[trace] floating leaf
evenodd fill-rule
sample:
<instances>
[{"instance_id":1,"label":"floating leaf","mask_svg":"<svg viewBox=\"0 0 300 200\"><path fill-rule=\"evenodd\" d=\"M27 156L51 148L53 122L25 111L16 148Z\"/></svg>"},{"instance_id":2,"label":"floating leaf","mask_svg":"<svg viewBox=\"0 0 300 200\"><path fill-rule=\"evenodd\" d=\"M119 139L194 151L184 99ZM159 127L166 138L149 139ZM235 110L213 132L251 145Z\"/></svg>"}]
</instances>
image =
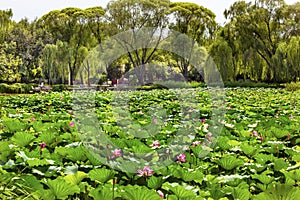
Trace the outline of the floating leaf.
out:
<instances>
[{"instance_id":1,"label":"floating leaf","mask_svg":"<svg viewBox=\"0 0 300 200\"><path fill-rule=\"evenodd\" d=\"M157 190L159 188L160 188L164 181L162 177L158 177L152 176L148 179L147 180L147 184L149 188Z\"/></svg>"},{"instance_id":2,"label":"floating leaf","mask_svg":"<svg viewBox=\"0 0 300 200\"><path fill-rule=\"evenodd\" d=\"M298 187L294 187L289 185L285 185L277 184L275 185L269 185L266 191L263 192L253 197L253 200L298 200L300 196L300 188Z\"/></svg>"},{"instance_id":3,"label":"floating leaf","mask_svg":"<svg viewBox=\"0 0 300 200\"><path fill-rule=\"evenodd\" d=\"M91 170L88 174L89 178L93 181L97 181L103 184L114 177L115 173L111 170L102 168L98 169L95 169Z\"/></svg>"},{"instance_id":4,"label":"floating leaf","mask_svg":"<svg viewBox=\"0 0 300 200\"><path fill-rule=\"evenodd\" d=\"M49 188L49 190L48 191L46 190L50 197L53 196L58 199L67 199L69 195L73 195L76 193L80 193L80 189L78 186L67 182L63 179L58 178L54 180L47 179L45 182L45 183ZM46 191L43 190L38 193L40 194ZM51 192L50 194L49 192L50 190Z\"/></svg>"},{"instance_id":5,"label":"floating leaf","mask_svg":"<svg viewBox=\"0 0 300 200\"><path fill-rule=\"evenodd\" d=\"M124 187L124 191L125 192L121 193L122 198L126 199L127 200L161 200L161 199L156 191L152 190L150 190L147 188L143 186L143 187L136 186L132 186L128 185L129 186Z\"/></svg>"},{"instance_id":6,"label":"floating leaf","mask_svg":"<svg viewBox=\"0 0 300 200\"><path fill-rule=\"evenodd\" d=\"M214 161L221 166L223 168L227 170L231 170L240 166L244 165L244 162L241 160L236 158L236 156L228 155L223 156L220 160L218 160Z\"/></svg>"},{"instance_id":7,"label":"floating leaf","mask_svg":"<svg viewBox=\"0 0 300 200\"><path fill-rule=\"evenodd\" d=\"M16 132L12 138L13 139L11 139L13 143L20 147L22 147L26 146L32 142L35 138L36 137L31 134L26 132Z\"/></svg>"},{"instance_id":8,"label":"floating leaf","mask_svg":"<svg viewBox=\"0 0 300 200\"><path fill-rule=\"evenodd\" d=\"M114 198L112 197L118 197L118 195L117 194L113 194L113 189L111 183L110 185L106 185L102 187L99 187L95 189L92 189L89 194L89 196L93 197L95 200L99 199L100 200L109 200Z\"/></svg>"},{"instance_id":9,"label":"floating leaf","mask_svg":"<svg viewBox=\"0 0 300 200\"><path fill-rule=\"evenodd\" d=\"M282 158L278 158L280 159L275 159L274 164L274 170L276 171L280 171L281 169L285 169L290 165Z\"/></svg>"},{"instance_id":10,"label":"floating leaf","mask_svg":"<svg viewBox=\"0 0 300 200\"><path fill-rule=\"evenodd\" d=\"M285 175L296 181L300 181L300 169L294 169L296 170L292 170L288 172L284 172Z\"/></svg>"},{"instance_id":11,"label":"floating leaf","mask_svg":"<svg viewBox=\"0 0 300 200\"><path fill-rule=\"evenodd\" d=\"M267 175L271 172L265 171L265 172L261 174L255 174L250 176L254 179L257 179L262 183L265 185L267 185L274 181L275 180L274 177L273 177L269 175Z\"/></svg>"},{"instance_id":12,"label":"floating leaf","mask_svg":"<svg viewBox=\"0 0 300 200\"><path fill-rule=\"evenodd\" d=\"M71 183L75 185L77 185L85 178L89 176L84 172L80 171L77 171L77 172L73 174L69 174L63 178L67 181L65 182L67 182Z\"/></svg>"}]
</instances>

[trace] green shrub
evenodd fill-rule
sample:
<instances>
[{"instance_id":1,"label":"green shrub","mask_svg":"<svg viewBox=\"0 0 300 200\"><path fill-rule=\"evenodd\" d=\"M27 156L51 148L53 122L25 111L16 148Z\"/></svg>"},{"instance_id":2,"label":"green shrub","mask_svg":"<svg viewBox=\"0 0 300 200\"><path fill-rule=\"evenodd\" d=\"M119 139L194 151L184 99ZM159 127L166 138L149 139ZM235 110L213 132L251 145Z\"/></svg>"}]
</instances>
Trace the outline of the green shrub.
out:
<instances>
[{"instance_id":1,"label":"green shrub","mask_svg":"<svg viewBox=\"0 0 300 200\"><path fill-rule=\"evenodd\" d=\"M285 84L285 89L289 91L295 91L300 90L300 82L293 82Z\"/></svg>"},{"instance_id":2,"label":"green shrub","mask_svg":"<svg viewBox=\"0 0 300 200\"><path fill-rule=\"evenodd\" d=\"M61 85L53 85L52 87L52 91L57 92L61 92L67 89L67 85L59 84Z\"/></svg>"},{"instance_id":3,"label":"green shrub","mask_svg":"<svg viewBox=\"0 0 300 200\"><path fill-rule=\"evenodd\" d=\"M20 94L29 93L32 91L32 86L36 86L36 84L29 84L19 83L11 84L1 83L0 86L0 93L16 94Z\"/></svg>"},{"instance_id":4,"label":"green shrub","mask_svg":"<svg viewBox=\"0 0 300 200\"><path fill-rule=\"evenodd\" d=\"M227 87L232 88L236 87L240 87L257 88L278 88L283 87L278 84L270 84L262 82L255 82L248 81L244 82L224 82L224 86Z\"/></svg>"},{"instance_id":5,"label":"green shrub","mask_svg":"<svg viewBox=\"0 0 300 200\"><path fill-rule=\"evenodd\" d=\"M173 89L178 88L190 88L190 86L188 82L176 81L170 80L168 81L156 82L152 85L158 85L163 88Z\"/></svg>"},{"instance_id":6,"label":"green shrub","mask_svg":"<svg viewBox=\"0 0 300 200\"><path fill-rule=\"evenodd\" d=\"M205 85L205 83L203 82L191 81L193 82L189 82L190 87L193 88L204 87Z\"/></svg>"}]
</instances>

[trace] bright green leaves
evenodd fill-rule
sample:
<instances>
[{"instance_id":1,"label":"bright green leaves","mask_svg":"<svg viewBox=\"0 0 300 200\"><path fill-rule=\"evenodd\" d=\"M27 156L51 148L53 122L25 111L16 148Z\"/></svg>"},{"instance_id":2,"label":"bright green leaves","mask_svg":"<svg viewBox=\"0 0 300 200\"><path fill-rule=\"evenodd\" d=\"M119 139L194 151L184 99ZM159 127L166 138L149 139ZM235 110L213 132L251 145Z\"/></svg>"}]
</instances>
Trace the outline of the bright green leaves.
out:
<instances>
[{"instance_id":1,"label":"bright green leaves","mask_svg":"<svg viewBox=\"0 0 300 200\"><path fill-rule=\"evenodd\" d=\"M26 131L24 130L28 127L27 126L24 122L20 121L17 119L12 118L8 118L4 120L3 120L2 124L6 127L4 128L13 133L19 131Z\"/></svg>"},{"instance_id":2,"label":"bright green leaves","mask_svg":"<svg viewBox=\"0 0 300 200\"><path fill-rule=\"evenodd\" d=\"M256 174L252 175L253 180L254 179L257 179L262 183L265 185L267 185L274 181L275 180L273 176L272 178L272 175L269 175L273 173L270 171L266 171L261 174Z\"/></svg>"},{"instance_id":3,"label":"bright green leaves","mask_svg":"<svg viewBox=\"0 0 300 200\"><path fill-rule=\"evenodd\" d=\"M155 190L159 188L160 188L164 181L162 177L158 177L152 176L151 177L147 179L147 186L152 189L156 189Z\"/></svg>"},{"instance_id":4,"label":"bright green leaves","mask_svg":"<svg viewBox=\"0 0 300 200\"><path fill-rule=\"evenodd\" d=\"M95 200L97 199L101 200L99 199L108 199L106 200L111 199L113 199L113 197L117 198L117 194L114 194L114 192L111 184L106 184L106 185L98 187L99 188L92 189L89 195L90 196L94 198Z\"/></svg>"},{"instance_id":5,"label":"bright green leaves","mask_svg":"<svg viewBox=\"0 0 300 200\"><path fill-rule=\"evenodd\" d=\"M79 171L77 171L77 172L73 174L69 174L64 177L64 178L66 181L67 182L72 183L70 184L78 185L83 179L88 177L88 176L85 172Z\"/></svg>"},{"instance_id":6,"label":"bright green leaves","mask_svg":"<svg viewBox=\"0 0 300 200\"><path fill-rule=\"evenodd\" d=\"M148 199L159 200L161 199L157 193L156 191L148 189L149 188L144 187L132 186L128 185L128 186L124 188L124 192L121 193L122 198L126 199L127 200L146 200Z\"/></svg>"},{"instance_id":7,"label":"bright green leaves","mask_svg":"<svg viewBox=\"0 0 300 200\"><path fill-rule=\"evenodd\" d=\"M164 183L162 187L163 189L169 191L174 194L177 198L178 199L187 200L191 199L191 200L196 198L196 196L195 194L198 190L190 186L182 186L177 183ZM170 199L174 199L174 197L171 197L172 195L169 196L172 198Z\"/></svg>"},{"instance_id":8,"label":"bright green leaves","mask_svg":"<svg viewBox=\"0 0 300 200\"><path fill-rule=\"evenodd\" d=\"M231 170L239 167L243 165L244 165L244 161L240 159L236 158L236 156L230 155L226 155L224 156L220 159L215 161L216 163L226 170Z\"/></svg>"},{"instance_id":9,"label":"bright green leaves","mask_svg":"<svg viewBox=\"0 0 300 200\"><path fill-rule=\"evenodd\" d=\"M80 192L80 188L76 185L70 183L64 180L64 179L59 178L54 180L47 179L44 183L50 188L46 190L39 191L38 194L42 196L43 199L63 199L67 199L69 195L72 195Z\"/></svg>"},{"instance_id":10,"label":"bright green leaves","mask_svg":"<svg viewBox=\"0 0 300 200\"><path fill-rule=\"evenodd\" d=\"M276 184L274 185L269 185L266 191L263 192L253 197L253 200L265 200L269 199L276 200L296 200L298 199L300 195L300 191L299 187L295 187L287 185Z\"/></svg>"},{"instance_id":11,"label":"bright green leaves","mask_svg":"<svg viewBox=\"0 0 300 200\"><path fill-rule=\"evenodd\" d=\"M94 169L89 172L89 178L94 181L96 181L102 184L103 184L108 181L112 179L113 179L114 175L115 175L114 171L107 169L102 168L100 169Z\"/></svg>"},{"instance_id":12,"label":"bright green leaves","mask_svg":"<svg viewBox=\"0 0 300 200\"><path fill-rule=\"evenodd\" d=\"M241 144L240 147L243 152L248 156L253 156L257 153L259 152L259 149L255 147L257 146L250 145L244 142L244 143Z\"/></svg>"},{"instance_id":13,"label":"bright green leaves","mask_svg":"<svg viewBox=\"0 0 300 200\"><path fill-rule=\"evenodd\" d=\"M299 161L299 119L297 115L299 110L298 93L289 93L284 90L270 89L228 89L227 93L231 108L226 115L225 121L228 127L224 128L214 147L209 149L204 143L210 136L203 128L203 124L209 123L210 109L207 105L208 97L206 93L201 90L194 90L198 93L201 118L205 118L206 122L197 124L195 137L187 149L181 149L186 156L186 162L180 163L175 161L171 165L158 167L151 176L138 178L136 168L139 163L131 153L144 153L141 158L145 165L159 164L165 157L158 151L169 144L172 137L180 126L180 105L174 101L174 94L170 91L129 92L127 97L131 97L130 108L132 112L126 115L119 110L119 119L121 123L117 122L109 104L113 92L97 93L97 115L107 137L112 141L108 145L104 143L98 146L99 138L91 138L91 147L100 148L94 154L80 142L80 136L75 127L70 127L71 120L78 125L69 112L70 106L69 93L55 93L40 95L33 95L29 98L22 96L3 97L0 101L6 112L1 119L0 126L5 125L0 131L0 198L5 199L10 192L11 197L20 198L30 194L32 198L49 199L83 198L100 199L160 199L158 191L162 192L167 199L248 199L253 198L262 199L277 198L278 194L288 199L293 199L298 193L296 187L300 182ZM132 118L137 122L144 120L151 124L153 119L143 117L141 113L152 113L148 105L157 102L162 102L165 113L156 113L160 130L149 138L140 138L141 135L128 135L129 131L121 129L125 126L129 126ZM112 163L121 160L123 166L121 171L117 171L104 164L108 160ZM109 160L108 156L112 156L117 149L123 155ZM163 123L164 118L158 118L166 114L170 115L166 127ZM137 132L148 124L130 127ZM177 154L171 152L167 159L176 159ZM188 141L189 135L184 135L181 140ZM277 185L280 181L284 186L276 186L272 191L273 184ZM101 161L96 158L100 155L106 155ZM134 173L123 173L128 170ZM275 194L274 189L280 192ZM156 140L157 147L153 145ZM49 111L47 105L51 107Z\"/></svg>"},{"instance_id":14,"label":"bright green leaves","mask_svg":"<svg viewBox=\"0 0 300 200\"><path fill-rule=\"evenodd\" d=\"M14 144L20 147L23 147L29 145L36 137L30 133L26 132L16 132L12 138L13 139L11 139Z\"/></svg>"}]
</instances>

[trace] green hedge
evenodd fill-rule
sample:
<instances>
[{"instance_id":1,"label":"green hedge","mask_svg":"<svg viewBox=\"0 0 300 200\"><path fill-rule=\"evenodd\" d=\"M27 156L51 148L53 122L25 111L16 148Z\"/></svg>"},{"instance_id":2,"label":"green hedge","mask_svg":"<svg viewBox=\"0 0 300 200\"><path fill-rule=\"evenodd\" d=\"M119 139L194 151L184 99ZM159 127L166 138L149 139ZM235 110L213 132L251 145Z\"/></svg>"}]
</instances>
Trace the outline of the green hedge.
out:
<instances>
[{"instance_id":1,"label":"green hedge","mask_svg":"<svg viewBox=\"0 0 300 200\"><path fill-rule=\"evenodd\" d=\"M286 90L291 91L295 91L300 90L300 82L291 82L293 83L289 83L285 84L285 86Z\"/></svg>"},{"instance_id":2,"label":"green hedge","mask_svg":"<svg viewBox=\"0 0 300 200\"><path fill-rule=\"evenodd\" d=\"M279 84L270 84L262 82L253 82L248 81L244 82L224 82L224 86L227 87L231 88L232 87L240 87L257 88L283 88L283 86Z\"/></svg>"},{"instance_id":3,"label":"green hedge","mask_svg":"<svg viewBox=\"0 0 300 200\"><path fill-rule=\"evenodd\" d=\"M16 94L20 94L29 93L32 91L32 86L35 87L37 87L37 84L26 84L18 83L12 84L0 83L0 93Z\"/></svg>"}]
</instances>

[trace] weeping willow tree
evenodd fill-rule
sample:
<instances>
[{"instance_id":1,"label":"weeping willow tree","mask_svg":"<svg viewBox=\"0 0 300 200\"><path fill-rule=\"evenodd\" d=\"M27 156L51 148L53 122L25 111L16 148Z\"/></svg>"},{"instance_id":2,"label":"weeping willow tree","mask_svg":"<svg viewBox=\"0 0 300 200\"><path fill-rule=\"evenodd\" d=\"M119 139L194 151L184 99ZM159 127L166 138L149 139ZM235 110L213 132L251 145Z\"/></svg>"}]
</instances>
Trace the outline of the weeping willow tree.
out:
<instances>
[{"instance_id":1,"label":"weeping willow tree","mask_svg":"<svg viewBox=\"0 0 300 200\"><path fill-rule=\"evenodd\" d=\"M43 67L43 71L45 76L48 80L48 84L53 84L59 76L59 72L57 68L57 55L58 49L56 45L54 44L47 44L43 50L42 57Z\"/></svg>"},{"instance_id":2,"label":"weeping willow tree","mask_svg":"<svg viewBox=\"0 0 300 200\"><path fill-rule=\"evenodd\" d=\"M13 13L11 9L7 10L0 10L0 43L3 43L5 40L5 38L8 32L12 25L12 21L11 19L13 15Z\"/></svg>"}]
</instances>

